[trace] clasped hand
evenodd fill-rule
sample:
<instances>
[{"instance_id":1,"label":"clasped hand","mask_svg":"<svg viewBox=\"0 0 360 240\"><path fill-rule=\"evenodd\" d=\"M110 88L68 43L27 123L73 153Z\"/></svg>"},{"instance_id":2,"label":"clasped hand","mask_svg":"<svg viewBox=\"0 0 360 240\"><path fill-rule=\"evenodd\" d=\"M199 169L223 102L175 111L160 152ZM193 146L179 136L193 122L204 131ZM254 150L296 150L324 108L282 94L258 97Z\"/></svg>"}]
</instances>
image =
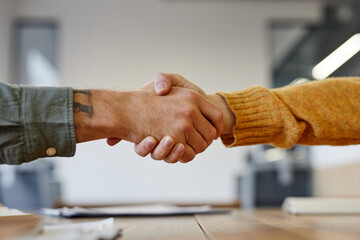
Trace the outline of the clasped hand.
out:
<instances>
[{"instance_id":1,"label":"clasped hand","mask_svg":"<svg viewBox=\"0 0 360 240\"><path fill-rule=\"evenodd\" d=\"M220 95L207 95L204 91L181 76L176 74L157 74L154 81L135 91L133 91L134 97L131 97L129 107L138 106L138 109L131 111L134 116L128 116L136 119L129 128L128 135L122 139L135 143L135 150L137 154L144 157L151 153L152 158L156 160L164 160L169 163L175 163L179 161L184 163L192 160L196 154L203 152L212 142L215 139L229 130L226 123L229 119L224 118L223 109L225 103ZM107 143L112 146L118 143L121 139L117 138L108 138Z\"/></svg>"}]
</instances>

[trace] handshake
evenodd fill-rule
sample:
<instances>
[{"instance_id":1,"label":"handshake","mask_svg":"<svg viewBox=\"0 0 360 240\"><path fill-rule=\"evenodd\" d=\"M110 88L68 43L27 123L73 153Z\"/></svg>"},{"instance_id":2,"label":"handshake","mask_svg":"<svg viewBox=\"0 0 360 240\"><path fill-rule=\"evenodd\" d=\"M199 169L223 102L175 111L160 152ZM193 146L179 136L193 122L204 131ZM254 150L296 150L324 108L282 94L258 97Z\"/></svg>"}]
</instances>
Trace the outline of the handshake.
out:
<instances>
[{"instance_id":1,"label":"handshake","mask_svg":"<svg viewBox=\"0 0 360 240\"><path fill-rule=\"evenodd\" d=\"M158 73L154 81L137 90L124 92L107 90L74 90L74 115L75 133L77 142L83 142L107 137L107 143L112 146L123 140L135 143L135 150L137 154L144 157L150 153L154 160L164 160L169 163L175 163L179 161L185 163L191 161L197 154L202 152L216 139L221 135L232 134L232 129L235 124L235 117L222 96L215 94L207 95L204 91L181 76L176 74L166 74Z\"/></svg>"},{"instance_id":2,"label":"handshake","mask_svg":"<svg viewBox=\"0 0 360 240\"><path fill-rule=\"evenodd\" d=\"M72 156L75 152L75 140L77 143L106 138L109 145L113 146L123 139L135 143L135 151L142 156L151 155L153 159L164 160L169 163L188 162L208 147L213 140L221 136L223 143L228 146L267 144L283 148L290 148L296 144L309 145L344 145L359 144L360 128L358 121L360 79L356 78L337 78L269 90L260 86L256 86L232 93L208 94L181 76L174 74L157 74L154 81L134 91L115 91L102 89L78 90L67 88L48 88L17 86L0 83L0 151L0 164L19 164L47 156Z\"/></svg>"}]
</instances>

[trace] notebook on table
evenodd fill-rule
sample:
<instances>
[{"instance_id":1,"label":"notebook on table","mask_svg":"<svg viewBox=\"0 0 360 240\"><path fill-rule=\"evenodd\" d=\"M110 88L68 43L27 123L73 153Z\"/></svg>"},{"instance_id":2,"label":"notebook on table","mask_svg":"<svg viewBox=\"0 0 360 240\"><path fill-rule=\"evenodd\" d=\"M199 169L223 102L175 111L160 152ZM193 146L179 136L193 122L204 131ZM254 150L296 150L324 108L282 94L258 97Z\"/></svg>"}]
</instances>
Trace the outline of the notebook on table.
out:
<instances>
[{"instance_id":1,"label":"notebook on table","mask_svg":"<svg viewBox=\"0 0 360 240\"><path fill-rule=\"evenodd\" d=\"M292 214L360 214L360 198L328 198L306 197L289 197L284 200L282 207L283 211L288 212Z\"/></svg>"}]
</instances>

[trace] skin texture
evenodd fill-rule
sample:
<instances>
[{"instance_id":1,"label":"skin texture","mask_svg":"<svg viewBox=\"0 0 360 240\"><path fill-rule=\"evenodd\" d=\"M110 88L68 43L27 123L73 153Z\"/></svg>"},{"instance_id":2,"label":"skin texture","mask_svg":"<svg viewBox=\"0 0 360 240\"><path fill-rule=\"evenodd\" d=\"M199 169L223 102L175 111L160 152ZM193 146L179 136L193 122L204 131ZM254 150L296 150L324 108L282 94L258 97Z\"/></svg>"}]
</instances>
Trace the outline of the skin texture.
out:
<instances>
[{"instance_id":1,"label":"skin texture","mask_svg":"<svg viewBox=\"0 0 360 240\"><path fill-rule=\"evenodd\" d=\"M236 119L233 113L222 96L215 94L208 95L201 89L180 75L176 74L170 74L160 73L155 76L154 85L154 89L157 95L163 96L169 93L173 87L178 88L183 88L190 89L196 92L219 107L221 109L223 117L222 126L218 127L218 130L216 138L224 134L232 134L232 129L235 124ZM164 159L167 163L176 163L177 161L184 162L188 162L185 158L185 161L176 150L182 144L175 141L176 140L169 136L165 136L172 142L168 144L174 147L166 146L164 144L164 139L158 144L158 142L154 137L148 136L138 144L135 145L135 150L139 155L144 157L150 153L152 158L156 160ZM113 138L114 139L108 139L108 144L112 146L118 143L121 140ZM147 143L152 147L145 147Z\"/></svg>"},{"instance_id":2,"label":"skin texture","mask_svg":"<svg viewBox=\"0 0 360 240\"><path fill-rule=\"evenodd\" d=\"M134 91L123 92L106 90L74 90L74 121L76 138L77 142L82 142L105 138L114 139L122 139L135 143L139 143L135 150L140 155L144 155L152 150L154 159L160 160L165 159L169 151L173 154L168 158L169 162L177 161L180 157L185 162L192 160L196 154L205 150L221 130L223 118L222 112L218 107L196 92L189 89L181 88L172 88L170 92L165 96L157 96L153 89L152 83ZM158 141L163 148L154 148ZM147 138L147 136L152 136L152 138ZM145 142L141 142L144 138Z\"/></svg>"}]
</instances>

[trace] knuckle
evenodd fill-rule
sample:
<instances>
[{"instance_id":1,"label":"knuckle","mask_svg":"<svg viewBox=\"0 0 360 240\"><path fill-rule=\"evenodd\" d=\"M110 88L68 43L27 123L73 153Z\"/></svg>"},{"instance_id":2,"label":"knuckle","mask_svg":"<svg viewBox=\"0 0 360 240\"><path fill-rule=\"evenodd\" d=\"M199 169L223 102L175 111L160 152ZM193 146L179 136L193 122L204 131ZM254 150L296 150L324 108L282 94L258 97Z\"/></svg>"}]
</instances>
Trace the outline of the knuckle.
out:
<instances>
[{"instance_id":1,"label":"knuckle","mask_svg":"<svg viewBox=\"0 0 360 240\"><path fill-rule=\"evenodd\" d=\"M184 122L180 125L179 129L181 133L186 133L191 131L192 127L188 122Z\"/></svg>"},{"instance_id":2,"label":"knuckle","mask_svg":"<svg viewBox=\"0 0 360 240\"><path fill-rule=\"evenodd\" d=\"M190 118L192 118L190 119L194 118L197 112L195 108L191 106L188 106L184 107L184 113L183 113L185 117Z\"/></svg>"},{"instance_id":3,"label":"knuckle","mask_svg":"<svg viewBox=\"0 0 360 240\"><path fill-rule=\"evenodd\" d=\"M183 95L184 93L184 98L188 101L192 102L196 100L198 96L199 95L195 92L191 90L187 89L185 89Z\"/></svg>"},{"instance_id":4,"label":"knuckle","mask_svg":"<svg viewBox=\"0 0 360 240\"><path fill-rule=\"evenodd\" d=\"M194 92L196 91L189 90L188 93L190 99L193 100L197 99L198 97L198 93Z\"/></svg>"}]
</instances>

